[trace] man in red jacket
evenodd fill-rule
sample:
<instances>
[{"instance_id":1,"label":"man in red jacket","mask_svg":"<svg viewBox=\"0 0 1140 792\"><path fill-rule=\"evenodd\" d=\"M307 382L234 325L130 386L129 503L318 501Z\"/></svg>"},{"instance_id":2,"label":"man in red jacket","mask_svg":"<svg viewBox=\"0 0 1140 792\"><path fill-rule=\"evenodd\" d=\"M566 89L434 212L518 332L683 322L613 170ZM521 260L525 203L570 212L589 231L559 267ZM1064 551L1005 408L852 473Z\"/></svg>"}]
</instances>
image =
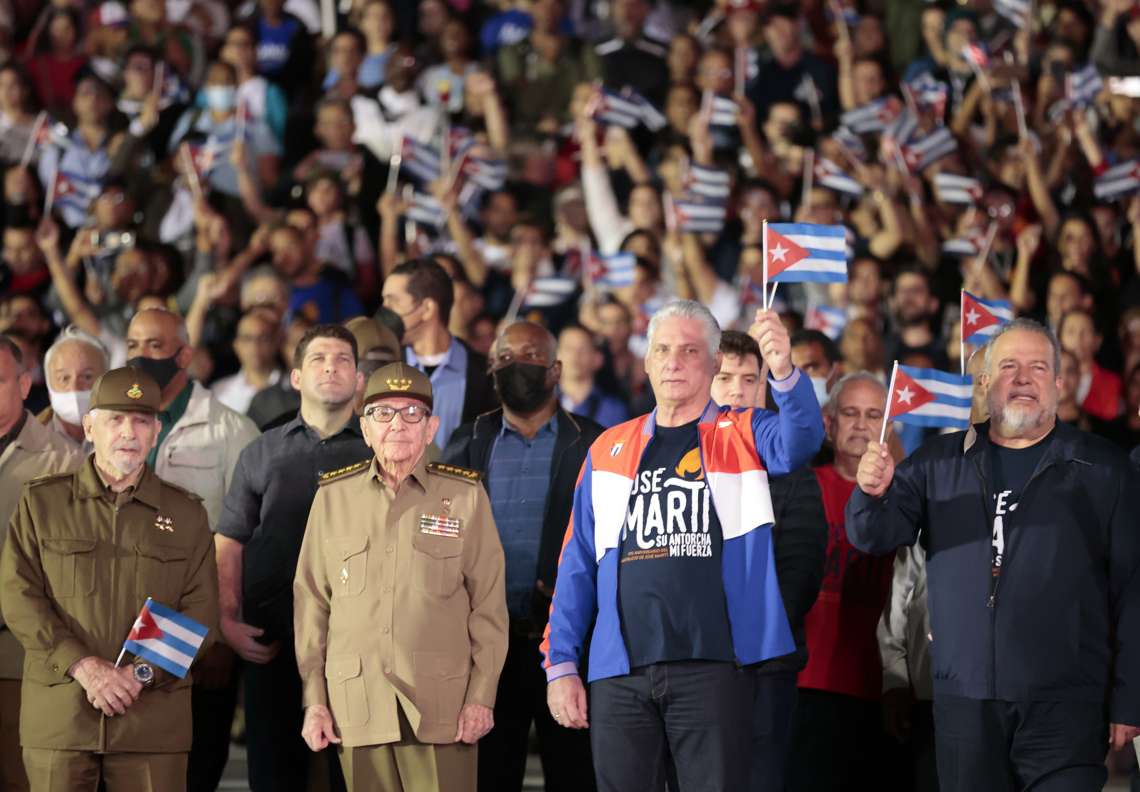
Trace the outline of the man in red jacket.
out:
<instances>
[{"instance_id":1,"label":"man in red jacket","mask_svg":"<svg viewBox=\"0 0 1140 792\"><path fill-rule=\"evenodd\" d=\"M798 677L799 694L793 729L787 788L792 791L862 789L874 784L882 769L875 767L882 742L879 707L882 673L876 635L877 624L885 604L893 569L893 554L876 558L854 549L845 537L844 508L855 486L855 474L868 442L878 435L883 420L886 391L880 380L867 372L846 375L833 387L823 413L828 439L834 450L834 462L813 469L820 488L828 533L827 552L821 590L804 623L809 661Z\"/></svg>"}]
</instances>

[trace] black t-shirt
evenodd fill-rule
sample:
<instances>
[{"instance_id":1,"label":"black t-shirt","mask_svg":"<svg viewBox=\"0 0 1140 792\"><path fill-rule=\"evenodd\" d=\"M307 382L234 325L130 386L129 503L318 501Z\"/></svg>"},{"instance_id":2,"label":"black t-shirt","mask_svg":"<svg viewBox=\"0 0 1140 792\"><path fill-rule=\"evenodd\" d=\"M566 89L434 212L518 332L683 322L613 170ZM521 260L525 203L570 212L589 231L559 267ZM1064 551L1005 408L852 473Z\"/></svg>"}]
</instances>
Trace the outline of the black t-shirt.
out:
<instances>
[{"instance_id":1,"label":"black t-shirt","mask_svg":"<svg viewBox=\"0 0 1140 792\"><path fill-rule=\"evenodd\" d=\"M1001 569L1007 538L1007 524L1016 510L1022 494L1039 463L1052 444L1055 433L1055 428L1042 440L1031 446L1019 449L1008 448L990 442L990 453L993 506L993 517L992 536L993 552L992 575L994 579L994 588Z\"/></svg>"},{"instance_id":2,"label":"black t-shirt","mask_svg":"<svg viewBox=\"0 0 1140 792\"><path fill-rule=\"evenodd\" d=\"M619 604L631 667L681 660L733 661L735 657L730 633L722 573L723 536L702 467L698 445L697 421L678 427L658 427L642 459L628 507L628 518L622 534L619 577Z\"/></svg>"}]
</instances>

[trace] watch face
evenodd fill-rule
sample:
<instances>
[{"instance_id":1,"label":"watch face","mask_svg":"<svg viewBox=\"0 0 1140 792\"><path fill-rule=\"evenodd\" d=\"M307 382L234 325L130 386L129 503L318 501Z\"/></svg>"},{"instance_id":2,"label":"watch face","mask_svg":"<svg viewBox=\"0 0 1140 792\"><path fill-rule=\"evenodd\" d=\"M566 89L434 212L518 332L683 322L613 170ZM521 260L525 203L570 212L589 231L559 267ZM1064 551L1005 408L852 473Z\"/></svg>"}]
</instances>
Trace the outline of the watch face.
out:
<instances>
[{"instance_id":1,"label":"watch face","mask_svg":"<svg viewBox=\"0 0 1140 792\"><path fill-rule=\"evenodd\" d=\"M154 675L153 669L149 664L141 663L134 666L134 676L137 681L145 685L153 681Z\"/></svg>"}]
</instances>

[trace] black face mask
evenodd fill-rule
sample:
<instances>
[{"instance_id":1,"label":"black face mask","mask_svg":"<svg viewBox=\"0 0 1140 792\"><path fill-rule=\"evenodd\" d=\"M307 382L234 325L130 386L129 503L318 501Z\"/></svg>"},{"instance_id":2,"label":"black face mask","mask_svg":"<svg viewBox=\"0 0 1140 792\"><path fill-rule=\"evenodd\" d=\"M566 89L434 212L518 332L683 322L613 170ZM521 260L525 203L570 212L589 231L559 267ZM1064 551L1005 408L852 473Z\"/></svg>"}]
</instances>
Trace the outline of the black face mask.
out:
<instances>
[{"instance_id":1,"label":"black face mask","mask_svg":"<svg viewBox=\"0 0 1140 792\"><path fill-rule=\"evenodd\" d=\"M176 361L178 352L175 355L164 359L155 359L139 356L127 360L126 364L131 367L139 369L153 378L160 389L164 390L171 381L181 370Z\"/></svg>"},{"instance_id":2,"label":"black face mask","mask_svg":"<svg viewBox=\"0 0 1140 792\"><path fill-rule=\"evenodd\" d=\"M548 388L545 383L548 367L534 364L515 362L493 372L493 379L495 388L505 406L515 412L523 414L533 413L551 397L554 388Z\"/></svg>"}]
</instances>

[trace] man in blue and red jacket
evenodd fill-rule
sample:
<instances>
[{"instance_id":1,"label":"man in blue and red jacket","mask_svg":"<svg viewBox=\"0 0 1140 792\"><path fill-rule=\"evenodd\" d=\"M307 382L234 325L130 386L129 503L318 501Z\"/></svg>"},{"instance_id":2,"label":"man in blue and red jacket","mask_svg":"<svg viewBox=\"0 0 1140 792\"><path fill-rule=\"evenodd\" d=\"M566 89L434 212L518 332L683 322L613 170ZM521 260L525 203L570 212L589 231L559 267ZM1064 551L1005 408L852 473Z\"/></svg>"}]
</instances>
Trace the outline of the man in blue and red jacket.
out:
<instances>
[{"instance_id":1,"label":"man in blue and red jacket","mask_svg":"<svg viewBox=\"0 0 1140 792\"><path fill-rule=\"evenodd\" d=\"M870 443L857 472L857 485L845 511L850 542L865 553L882 553L920 540L927 554L936 752L941 792L1027 789L1100 790L1106 781L1105 745L1122 748L1140 733L1140 542L1137 475L1122 452L1108 442L1056 421L1060 349L1053 332L1031 320L1017 319L990 340L979 385L985 390L990 419L963 432L934 437L896 468L880 443Z\"/></svg>"},{"instance_id":2,"label":"man in blue and red jacket","mask_svg":"<svg viewBox=\"0 0 1140 792\"><path fill-rule=\"evenodd\" d=\"M719 367L720 329L710 312L697 302L678 300L665 305L651 320L646 368L658 406L653 413L606 430L592 446L576 486L571 523L564 542L550 619L543 644L550 710L557 723L575 729L589 726L599 792L629 792L664 789L667 755L674 761L680 790L740 790L748 787L753 675L742 667L795 650L776 575L771 534L773 518L767 476L789 472L809 462L823 439L822 417L810 381L791 365L789 336L774 312L760 311L749 333L759 342L779 411L722 409L709 400L710 385ZM589 638L590 715L578 669Z\"/></svg>"}]
</instances>

